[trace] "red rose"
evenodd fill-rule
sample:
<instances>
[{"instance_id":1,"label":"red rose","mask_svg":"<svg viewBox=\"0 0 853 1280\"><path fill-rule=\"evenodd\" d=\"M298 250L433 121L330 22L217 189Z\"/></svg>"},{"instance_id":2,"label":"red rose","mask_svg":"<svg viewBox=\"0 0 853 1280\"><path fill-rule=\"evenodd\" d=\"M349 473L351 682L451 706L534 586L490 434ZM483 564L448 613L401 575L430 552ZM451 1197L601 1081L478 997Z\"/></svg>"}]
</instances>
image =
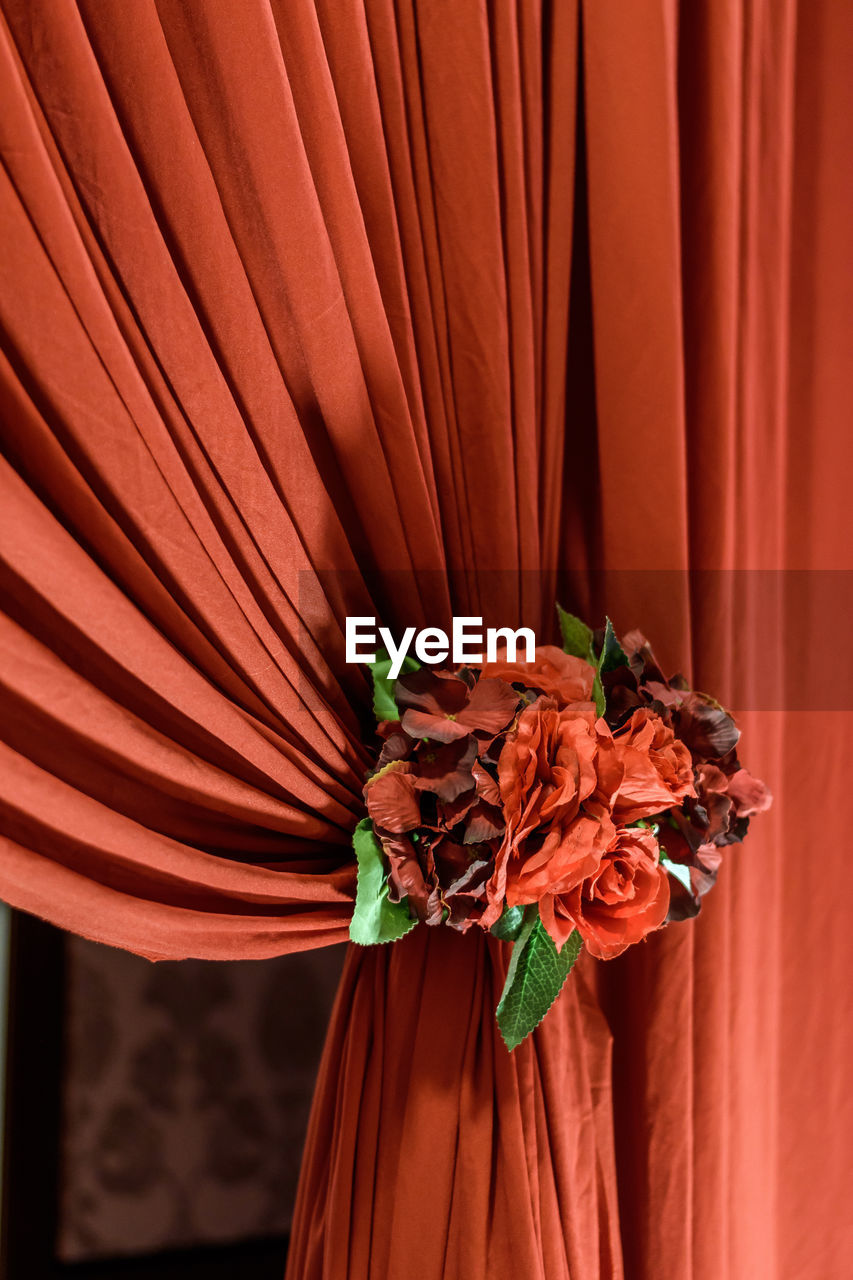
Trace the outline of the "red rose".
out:
<instances>
[{"instance_id":1,"label":"red rose","mask_svg":"<svg viewBox=\"0 0 853 1280\"><path fill-rule=\"evenodd\" d=\"M624 776L614 806L614 818L618 823L627 824L677 806L688 796L695 796L691 753L662 718L647 708L641 708L634 712L629 722L614 738L617 754L624 768Z\"/></svg>"},{"instance_id":2,"label":"red rose","mask_svg":"<svg viewBox=\"0 0 853 1280\"><path fill-rule=\"evenodd\" d=\"M594 871L615 830L610 811L623 774L611 733L589 704L560 709L544 699L521 712L516 731L508 737L498 761L498 776L506 829L488 889L489 906L482 920L485 928L500 916L504 897L510 906L537 901L544 893L568 890Z\"/></svg>"},{"instance_id":3,"label":"red rose","mask_svg":"<svg viewBox=\"0 0 853 1280\"><path fill-rule=\"evenodd\" d=\"M496 677L510 684L517 683L540 690L561 706L591 700L594 672L590 664L553 646L538 646L535 651L535 661L531 663L520 661L510 663L503 659L482 666L482 677Z\"/></svg>"},{"instance_id":4,"label":"red rose","mask_svg":"<svg viewBox=\"0 0 853 1280\"><path fill-rule=\"evenodd\" d=\"M670 896L668 876L659 863L659 850L652 832L639 828L621 828L592 873L568 892L548 895L540 903L540 916L545 927L560 949L574 928L578 930L589 952L597 958L605 960L613 958L663 924L668 912Z\"/></svg>"}]
</instances>

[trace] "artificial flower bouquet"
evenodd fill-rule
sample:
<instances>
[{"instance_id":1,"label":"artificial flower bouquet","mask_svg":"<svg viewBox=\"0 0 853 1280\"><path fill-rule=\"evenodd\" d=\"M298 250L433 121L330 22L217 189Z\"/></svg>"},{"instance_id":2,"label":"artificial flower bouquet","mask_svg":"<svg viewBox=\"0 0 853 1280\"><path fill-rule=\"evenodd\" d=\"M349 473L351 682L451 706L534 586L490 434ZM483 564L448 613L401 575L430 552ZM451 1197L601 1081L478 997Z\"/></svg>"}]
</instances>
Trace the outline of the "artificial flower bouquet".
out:
<instances>
[{"instance_id":1,"label":"artificial flower bouquet","mask_svg":"<svg viewBox=\"0 0 853 1280\"><path fill-rule=\"evenodd\" d=\"M682 677L665 678L643 636L634 631L618 640L610 623L595 633L580 620L558 608L564 647L540 646L533 662L499 660L474 667L421 667L411 658L395 681L389 677L390 660L371 663L380 750L364 789L367 815L353 835L359 877L350 938L361 945L397 941L418 923L465 931L477 925L514 946L496 1019L510 1050L538 1025L554 1001L583 946L598 959L611 959L666 923L697 914L702 895L713 885L725 846L743 840L751 817L771 804L767 787L741 767L735 751L740 733L731 716L711 697L691 690Z\"/></svg>"}]
</instances>

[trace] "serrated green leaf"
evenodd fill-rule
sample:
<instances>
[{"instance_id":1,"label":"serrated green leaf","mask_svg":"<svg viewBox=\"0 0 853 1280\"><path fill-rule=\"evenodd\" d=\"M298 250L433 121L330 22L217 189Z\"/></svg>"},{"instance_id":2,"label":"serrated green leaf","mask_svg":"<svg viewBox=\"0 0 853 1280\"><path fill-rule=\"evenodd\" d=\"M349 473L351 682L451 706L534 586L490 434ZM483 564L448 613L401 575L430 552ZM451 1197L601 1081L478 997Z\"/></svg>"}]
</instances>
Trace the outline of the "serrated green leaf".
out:
<instances>
[{"instance_id":1,"label":"serrated green leaf","mask_svg":"<svg viewBox=\"0 0 853 1280\"><path fill-rule=\"evenodd\" d=\"M598 716L604 716L606 708L606 702L593 643L593 631L580 619L564 610L558 603L557 609L560 625L564 651L588 662L595 670L592 693Z\"/></svg>"},{"instance_id":2,"label":"serrated green leaf","mask_svg":"<svg viewBox=\"0 0 853 1280\"><path fill-rule=\"evenodd\" d=\"M610 671L620 666L628 665L628 658L618 641L609 616L606 621L604 640L598 664L599 674Z\"/></svg>"},{"instance_id":3,"label":"serrated green leaf","mask_svg":"<svg viewBox=\"0 0 853 1280\"><path fill-rule=\"evenodd\" d=\"M491 933L500 939L506 941L514 941L518 938L524 919L524 908L520 906L506 908L500 918L491 928Z\"/></svg>"},{"instance_id":4,"label":"serrated green leaf","mask_svg":"<svg viewBox=\"0 0 853 1280\"><path fill-rule=\"evenodd\" d=\"M594 662L592 645L593 637L593 632L582 620L564 610L558 603L557 610L563 643L563 648L565 652L587 661Z\"/></svg>"},{"instance_id":5,"label":"serrated green leaf","mask_svg":"<svg viewBox=\"0 0 853 1280\"><path fill-rule=\"evenodd\" d=\"M394 697L395 680L391 679L389 674L392 664L392 660L385 650L379 650L376 662L367 664L372 674L374 691L373 708L378 723L384 720L400 720L400 715ZM418 670L420 665L414 658L408 656L403 659L401 674Z\"/></svg>"},{"instance_id":6,"label":"serrated green leaf","mask_svg":"<svg viewBox=\"0 0 853 1280\"><path fill-rule=\"evenodd\" d=\"M496 1011L498 1026L510 1052L538 1026L557 998L582 948L581 936L574 930L559 953L540 920L537 906L527 907L521 930L513 948L504 989Z\"/></svg>"},{"instance_id":7,"label":"serrated green leaf","mask_svg":"<svg viewBox=\"0 0 853 1280\"><path fill-rule=\"evenodd\" d=\"M604 716L606 709L606 699L599 673L596 671L593 682L592 696L596 706L597 715L600 717Z\"/></svg>"},{"instance_id":8,"label":"serrated green leaf","mask_svg":"<svg viewBox=\"0 0 853 1280\"><path fill-rule=\"evenodd\" d=\"M353 843L358 865L356 900L349 931L351 940L361 945L371 945L395 941L404 936L418 923L409 916L405 898L401 903L389 902L385 862L381 847L375 835L369 818L364 818L353 832Z\"/></svg>"}]
</instances>

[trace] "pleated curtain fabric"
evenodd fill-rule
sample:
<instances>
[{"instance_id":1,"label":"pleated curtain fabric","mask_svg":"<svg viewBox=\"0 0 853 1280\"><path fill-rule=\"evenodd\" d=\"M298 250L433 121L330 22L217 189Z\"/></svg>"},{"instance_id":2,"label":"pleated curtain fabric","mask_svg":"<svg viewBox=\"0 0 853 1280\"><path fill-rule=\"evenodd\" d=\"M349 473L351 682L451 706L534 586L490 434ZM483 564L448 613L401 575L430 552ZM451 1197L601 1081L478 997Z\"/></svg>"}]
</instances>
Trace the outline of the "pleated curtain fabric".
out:
<instances>
[{"instance_id":1,"label":"pleated curtain fabric","mask_svg":"<svg viewBox=\"0 0 853 1280\"><path fill-rule=\"evenodd\" d=\"M618 627L642 626L666 661L712 690L752 662L757 686L741 686L746 760L777 797L743 852L732 850L703 913L606 966L582 963L546 1023L510 1057L493 1023L507 956L497 941L420 928L392 947L350 950L320 1072L288 1265L291 1280L448 1278L822 1280L853 1274L849 1198L852 929L844 901L852 706L830 696L849 636L828 636L817 597L849 594L853 289L853 9L838 0L638 0L129 0L0 0L0 139L3 245L0 267L2 774L0 892L7 901L81 934L155 958L257 958L345 940L355 887L349 834L359 817L372 714L365 674L343 661L346 615L446 626L452 613L532 626L552 640L554 597L595 619L605 607ZM791 598L808 663L789 662Z\"/></svg>"}]
</instances>

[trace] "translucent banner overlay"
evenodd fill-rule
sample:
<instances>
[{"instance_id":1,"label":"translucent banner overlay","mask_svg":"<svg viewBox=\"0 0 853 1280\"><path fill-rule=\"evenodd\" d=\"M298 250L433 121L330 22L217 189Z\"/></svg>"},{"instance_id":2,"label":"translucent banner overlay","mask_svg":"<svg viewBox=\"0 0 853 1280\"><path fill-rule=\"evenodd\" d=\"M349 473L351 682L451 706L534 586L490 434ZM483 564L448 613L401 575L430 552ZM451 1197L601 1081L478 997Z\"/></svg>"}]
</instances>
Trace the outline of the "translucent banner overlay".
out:
<instances>
[{"instance_id":1,"label":"translucent banner overlay","mask_svg":"<svg viewBox=\"0 0 853 1280\"><path fill-rule=\"evenodd\" d=\"M733 710L853 711L853 664L850 659L850 638L853 621L853 570L641 570L557 572L493 570L476 571L307 571L300 573L298 611L302 623L301 644L308 671L312 656L346 687L352 684L345 660L344 631L347 616L373 617L399 641L407 628L437 627L451 634L453 616L479 617L487 627L532 627L540 644L560 644L555 601L596 628L610 615L618 634L637 628L647 637L668 675L677 672Z\"/></svg>"}]
</instances>

